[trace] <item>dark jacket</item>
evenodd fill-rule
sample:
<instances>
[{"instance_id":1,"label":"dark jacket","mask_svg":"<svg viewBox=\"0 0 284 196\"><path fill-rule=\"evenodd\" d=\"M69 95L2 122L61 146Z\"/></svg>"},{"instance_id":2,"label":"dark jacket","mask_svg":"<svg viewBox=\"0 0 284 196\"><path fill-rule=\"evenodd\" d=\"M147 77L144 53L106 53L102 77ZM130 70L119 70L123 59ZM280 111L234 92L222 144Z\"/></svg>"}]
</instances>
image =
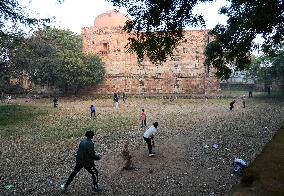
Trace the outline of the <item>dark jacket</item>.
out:
<instances>
[{"instance_id":1,"label":"dark jacket","mask_svg":"<svg viewBox=\"0 0 284 196\"><path fill-rule=\"evenodd\" d=\"M90 167L94 166L94 160L99 160L100 158L99 156L95 154L94 148L94 144L91 139L87 138L85 138L80 142L78 151L77 152L76 158L76 162L81 164L86 167Z\"/></svg>"}]
</instances>

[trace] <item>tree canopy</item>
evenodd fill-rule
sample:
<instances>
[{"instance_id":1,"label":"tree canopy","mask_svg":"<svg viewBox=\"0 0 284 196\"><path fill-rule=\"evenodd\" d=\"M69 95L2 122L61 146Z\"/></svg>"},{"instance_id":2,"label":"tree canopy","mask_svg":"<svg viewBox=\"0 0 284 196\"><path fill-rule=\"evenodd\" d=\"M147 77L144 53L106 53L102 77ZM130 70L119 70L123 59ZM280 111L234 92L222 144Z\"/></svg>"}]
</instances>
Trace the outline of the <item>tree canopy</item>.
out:
<instances>
[{"instance_id":1,"label":"tree canopy","mask_svg":"<svg viewBox=\"0 0 284 196\"><path fill-rule=\"evenodd\" d=\"M0 37L7 36L14 34L18 29L22 29L18 26L23 25L26 27L41 27L49 24L50 20L50 18L43 19L39 19L34 17L29 16L29 10L28 10L20 5L18 0L1 0L0 3ZM63 0L55 0L59 2L63 2Z\"/></svg>"},{"instance_id":2,"label":"tree canopy","mask_svg":"<svg viewBox=\"0 0 284 196\"><path fill-rule=\"evenodd\" d=\"M265 53L269 54L273 53L273 49L279 44L283 43L284 35L284 3L280 0L230 0L230 6L221 8L220 13L229 17L226 25L218 25L210 32L214 39L207 47L205 53L207 58L205 63L217 67L217 77L225 79L231 75L231 70L228 65L234 65L236 70L242 70L248 67L251 61L250 56L251 51L260 47L252 41L258 36L263 37L265 41L261 48ZM200 25L204 25L204 21L201 15L194 15L192 9L198 4L202 2L210 2L213 0L195 0L191 1L179 0L110 0L115 6L126 7L129 14L132 18L125 26L125 30L129 32L133 32L128 46L130 50L136 52L139 59L142 59L146 54L152 62L158 62L165 61L167 57L172 55L174 49L183 38L183 28L188 25L193 26ZM152 33L157 30L160 33Z\"/></svg>"},{"instance_id":3,"label":"tree canopy","mask_svg":"<svg viewBox=\"0 0 284 196\"><path fill-rule=\"evenodd\" d=\"M206 63L212 64L218 68L217 75L226 78L230 75L231 71L226 65L229 64L234 64L238 70L243 70L249 67L251 60L251 52L255 49L260 50L269 55L275 54L275 49L282 45L284 38L284 5L283 1L275 0L256 0L252 1L236 0L232 0L230 7L225 7L221 9L220 13L227 15L228 17L227 25L217 25L210 33L216 38L207 46L206 53L207 58ZM263 37L264 41L262 45L258 44L253 41L257 36Z\"/></svg>"},{"instance_id":4,"label":"tree canopy","mask_svg":"<svg viewBox=\"0 0 284 196\"><path fill-rule=\"evenodd\" d=\"M12 76L16 74L17 70L13 69L14 68L8 60L9 56L9 51L16 46L14 44L20 44L18 37L22 33L20 29L18 25L31 26L41 26L47 22L49 22L49 19L45 19L41 20L30 17L25 9L20 6L18 0L1 0L0 3L0 90L7 88L9 85L9 80Z\"/></svg>"},{"instance_id":5,"label":"tree canopy","mask_svg":"<svg viewBox=\"0 0 284 196\"><path fill-rule=\"evenodd\" d=\"M80 87L99 83L104 77L104 71L103 64L99 57L92 55L84 55L82 51L82 41L80 36L68 30L65 30L53 28L45 28L47 29L37 31L31 36L27 38L20 37L21 40L13 49L9 50L9 57L8 64L15 70L25 71L31 81L35 84L46 85L54 87L62 87L66 92L71 89L77 92ZM17 41L15 38L13 41ZM18 76L22 76L19 73Z\"/></svg>"},{"instance_id":6,"label":"tree canopy","mask_svg":"<svg viewBox=\"0 0 284 196\"><path fill-rule=\"evenodd\" d=\"M263 55L253 60L251 65L247 71L246 73L246 77L261 82L265 84L270 85L273 83L280 84L280 86L284 84L284 49L282 48L283 49L278 49L275 51L275 55Z\"/></svg>"}]
</instances>

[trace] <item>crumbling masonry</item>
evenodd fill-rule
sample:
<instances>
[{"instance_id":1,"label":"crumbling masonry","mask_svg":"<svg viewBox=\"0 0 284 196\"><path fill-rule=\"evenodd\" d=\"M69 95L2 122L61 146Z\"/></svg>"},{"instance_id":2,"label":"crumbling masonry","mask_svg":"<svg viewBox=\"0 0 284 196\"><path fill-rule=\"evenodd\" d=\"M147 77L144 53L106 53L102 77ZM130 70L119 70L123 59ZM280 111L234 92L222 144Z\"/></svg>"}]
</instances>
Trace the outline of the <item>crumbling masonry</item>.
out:
<instances>
[{"instance_id":1,"label":"crumbling masonry","mask_svg":"<svg viewBox=\"0 0 284 196\"><path fill-rule=\"evenodd\" d=\"M130 94L214 94L219 92L219 83L209 67L204 64L205 57L203 53L205 47L209 40L208 30L195 30L185 31L185 41L176 49L174 58L160 65L155 65L146 59L142 63L138 63L136 54L126 52L125 46L128 41L128 34L122 31L123 24L128 18L114 9L108 12L100 15L95 19L94 26L82 28L83 47L84 53L89 53L98 54L104 61L106 73L105 78L100 85L91 87L87 89L93 93L104 94L111 94L115 92L120 93L124 92Z\"/></svg>"}]
</instances>

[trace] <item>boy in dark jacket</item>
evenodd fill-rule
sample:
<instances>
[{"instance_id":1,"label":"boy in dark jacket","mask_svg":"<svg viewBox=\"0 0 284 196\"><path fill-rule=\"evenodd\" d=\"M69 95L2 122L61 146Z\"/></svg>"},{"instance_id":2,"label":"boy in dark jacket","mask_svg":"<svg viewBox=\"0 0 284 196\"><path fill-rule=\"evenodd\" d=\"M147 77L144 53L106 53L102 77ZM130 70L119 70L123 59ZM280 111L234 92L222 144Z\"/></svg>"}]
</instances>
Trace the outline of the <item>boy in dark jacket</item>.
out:
<instances>
[{"instance_id":1,"label":"boy in dark jacket","mask_svg":"<svg viewBox=\"0 0 284 196\"><path fill-rule=\"evenodd\" d=\"M92 175L94 190L96 192L100 192L101 190L98 186L98 172L96 168L95 167L94 161L96 160L100 160L100 156L96 155L96 154L94 150L94 144L92 140L94 135L94 131L87 131L85 135L87 137L80 142L76 157L76 164L74 170L70 175L68 179L65 184L61 185L62 190L66 190L69 185L72 181L78 172L83 168L84 168Z\"/></svg>"},{"instance_id":2,"label":"boy in dark jacket","mask_svg":"<svg viewBox=\"0 0 284 196\"><path fill-rule=\"evenodd\" d=\"M235 102L236 102L236 100L232 100L234 101L230 102L230 110L233 110Z\"/></svg>"}]
</instances>

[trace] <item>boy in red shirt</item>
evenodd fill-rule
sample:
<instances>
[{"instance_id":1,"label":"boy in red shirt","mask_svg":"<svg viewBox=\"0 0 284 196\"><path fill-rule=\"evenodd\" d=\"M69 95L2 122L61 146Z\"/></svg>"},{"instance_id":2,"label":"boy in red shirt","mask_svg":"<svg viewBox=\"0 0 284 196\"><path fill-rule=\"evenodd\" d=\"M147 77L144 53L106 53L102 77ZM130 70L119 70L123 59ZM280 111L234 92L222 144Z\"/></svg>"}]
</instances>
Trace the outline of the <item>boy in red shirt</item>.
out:
<instances>
[{"instance_id":1,"label":"boy in red shirt","mask_svg":"<svg viewBox=\"0 0 284 196\"><path fill-rule=\"evenodd\" d=\"M144 125L146 128L146 112L145 114L144 109L142 109L142 112L140 116L141 123L141 127L142 129Z\"/></svg>"}]
</instances>

